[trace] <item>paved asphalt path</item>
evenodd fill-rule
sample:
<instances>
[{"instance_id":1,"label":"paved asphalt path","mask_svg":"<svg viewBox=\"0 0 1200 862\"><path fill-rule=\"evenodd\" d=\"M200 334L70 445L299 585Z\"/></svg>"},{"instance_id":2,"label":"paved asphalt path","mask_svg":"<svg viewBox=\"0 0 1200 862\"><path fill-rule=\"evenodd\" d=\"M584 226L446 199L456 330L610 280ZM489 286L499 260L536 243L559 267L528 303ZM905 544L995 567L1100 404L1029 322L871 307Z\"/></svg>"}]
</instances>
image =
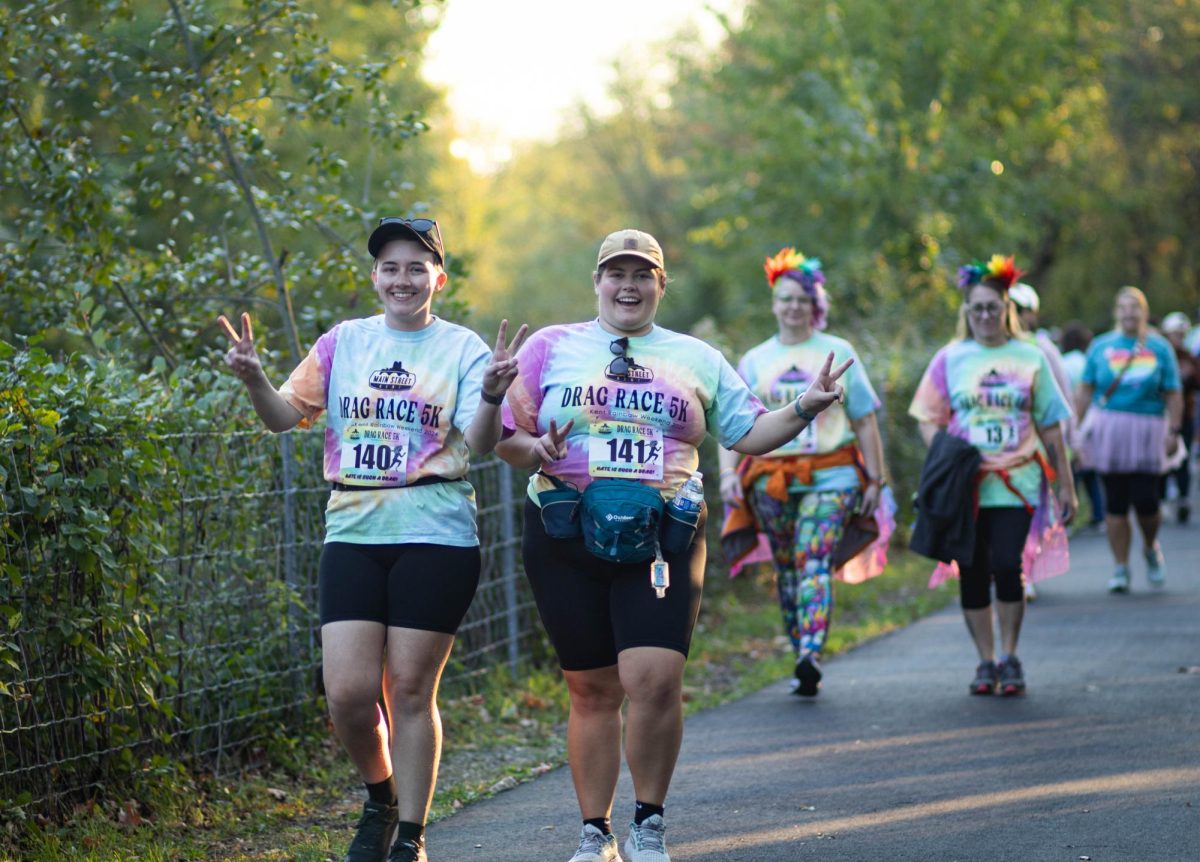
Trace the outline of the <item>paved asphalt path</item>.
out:
<instances>
[{"instance_id":1,"label":"paved asphalt path","mask_svg":"<svg viewBox=\"0 0 1200 862\"><path fill-rule=\"evenodd\" d=\"M1021 698L972 697L966 692L976 661L957 605L828 661L822 693L812 701L794 697L783 680L751 696L688 718L680 761L667 802L668 848L675 862L755 862L872 860L1069 862L1200 862L1200 525L1169 525L1161 533L1169 569L1165 590L1149 590L1135 539L1133 593L1123 597L1105 593L1111 561L1103 535L1086 535L1072 540L1072 572L1039 585L1039 599L1028 608L1020 649L1030 690ZM427 842L433 862L567 862L576 846L580 824L569 774L563 767L430 826ZM614 828L623 846L633 803L632 786L623 771L614 812Z\"/></svg>"}]
</instances>

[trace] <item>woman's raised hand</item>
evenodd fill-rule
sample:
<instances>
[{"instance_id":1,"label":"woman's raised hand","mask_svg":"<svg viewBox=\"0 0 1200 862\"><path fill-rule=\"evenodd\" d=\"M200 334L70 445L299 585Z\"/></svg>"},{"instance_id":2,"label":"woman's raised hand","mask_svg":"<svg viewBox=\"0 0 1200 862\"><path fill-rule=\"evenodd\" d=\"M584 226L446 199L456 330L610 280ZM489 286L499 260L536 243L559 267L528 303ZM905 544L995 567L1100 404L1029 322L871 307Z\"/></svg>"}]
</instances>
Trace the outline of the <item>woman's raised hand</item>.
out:
<instances>
[{"instance_id":1,"label":"woman's raised hand","mask_svg":"<svg viewBox=\"0 0 1200 862\"><path fill-rule=\"evenodd\" d=\"M241 333L239 334L224 315L220 315L217 321L229 338L232 345L225 358L226 363L237 377L245 382L255 379L263 374L262 365L255 348L250 314L243 312L241 316Z\"/></svg>"},{"instance_id":2,"label":"woman's raised hand","mask_svg":"<svg viewBox=\"0 0 1200 862\"><path fill-rule=\"evenodd\" d=\"M507 332L508 322L505 318L499 325L492 356L484 371L482 387L484 393L495 398L502 397L518 374L517 353L528 331L528 326L524 324L520 326L511 343L507 343Z\"/></svg>"},{"instance_id":3,"label":"woman's raised hand","mask_svg":"<svg viewBox=\"0 0 1200 862\"><path fill-rule=\"evenodd\" d=\"M833 369L834 352L829 352L819 373L799 400L800 408L809 413L819 413L834 403L844 401L844 388L837 382L854 361L852 356Z\"/></svg>"},{"instance_id":4,"label":"woman's raised hand","mask_svg":"<svg viewBox=\"0 0 1200 862\"><path fill-rule=\"evenodd\" d=\"M536 440L533 447L534 454L544 463L549 463L566 457L568 450L565 441L575 421L570 419L560 431L557 426L556 422L553 418L550 422L549 431Z\"/></svg>"}]
</instances>

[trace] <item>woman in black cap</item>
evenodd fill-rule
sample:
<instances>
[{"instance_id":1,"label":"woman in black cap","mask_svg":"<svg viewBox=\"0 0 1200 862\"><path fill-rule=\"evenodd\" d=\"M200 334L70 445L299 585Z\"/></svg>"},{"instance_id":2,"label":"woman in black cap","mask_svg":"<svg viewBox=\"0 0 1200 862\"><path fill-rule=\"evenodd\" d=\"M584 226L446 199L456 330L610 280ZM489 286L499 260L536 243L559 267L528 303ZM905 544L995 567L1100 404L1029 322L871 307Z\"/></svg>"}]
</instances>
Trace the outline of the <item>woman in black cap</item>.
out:
<instances>
[{"instance_id":1,"label":"woman in black cap","mask_svg":"<svg viewBox=\"0 0 1200 862\"><path fill-rule=\"evenodd\" d=\"M507 342L507 322L502 322L493 349L472 331L432 315L431 300L446 284L442 238L435 220L384 218L368 240L372 281L384 313L372 317L343 321L322 336L278 391L269 383L256 353L249 315L243 314L239 334L223 316L219 319L233 343L226 362L245 384L257 415L273 433L309 425L325 411L324 477L332 483L319 576L323 678L334 729L365 783L369 797L344 862L413 862L426 859L423 832L435 783L441 747L441 725L435 695L457 631L475 592L481 567L473 487L465 480L469 456L490 453L501 433L499 404L517 372L515 354L527 328ZM386 720L378 706L381 694L387 707Z\"/></svg>"}]
</instances>

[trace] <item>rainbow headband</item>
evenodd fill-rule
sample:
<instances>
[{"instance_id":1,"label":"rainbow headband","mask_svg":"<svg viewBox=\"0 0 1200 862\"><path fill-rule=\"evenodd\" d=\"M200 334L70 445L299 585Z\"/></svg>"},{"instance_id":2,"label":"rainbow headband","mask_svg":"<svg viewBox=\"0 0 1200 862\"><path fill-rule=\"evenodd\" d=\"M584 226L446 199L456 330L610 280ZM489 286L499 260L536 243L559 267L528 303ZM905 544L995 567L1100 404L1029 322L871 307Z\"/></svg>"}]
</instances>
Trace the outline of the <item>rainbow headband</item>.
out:
<instances>
[{"instance_id":1,"label":"rainbow headband","mask_svg":"<svg viewBox=\"0 0 1200 862\"><path fill-rule=\"evenodd\" d=\"M985 280L1000 287L1006 293L1020 278L1025 272L1015 267L1013 256L1003 256L995 253L986 264L980 261L975 261L970 264L960 267L958 274L958 286L964 289L969 288Z\"/></svg>"},{"instance_id":2,"label":"rainbow headband","mask_svg":"<svg viewBox=\"0 0 1200 862\"><path fill-rule=\"evenodd\" d=\"M814 286L823 284L825 280L820 260L816 258L808 258L791 247L786 247L773 257L767 257L764 264L764 268L769 286L773 288L778 278L789 273L796 273L799 277L799 281L807 286Z\"/></svg>"}]
</instances>

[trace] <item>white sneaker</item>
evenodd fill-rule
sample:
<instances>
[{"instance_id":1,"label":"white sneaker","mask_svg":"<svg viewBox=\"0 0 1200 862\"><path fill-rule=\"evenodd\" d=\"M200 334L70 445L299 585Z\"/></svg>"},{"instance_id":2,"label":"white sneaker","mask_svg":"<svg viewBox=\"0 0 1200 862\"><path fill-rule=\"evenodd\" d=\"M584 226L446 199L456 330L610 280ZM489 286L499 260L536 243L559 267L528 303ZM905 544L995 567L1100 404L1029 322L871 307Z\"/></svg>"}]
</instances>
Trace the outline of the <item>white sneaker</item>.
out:
<instances>
[{"instance_id":1,"label":"white sneaker","mask_svg":"<svg viewBox=\"0 0 1200 862\"><path fill-rule=\"evenodd\" d=\"M630 823L630 833L625 844L625 850L629 857L630 862L670 862L670 858L666 851L665 842L665 826L662 816L655 814L646 819L640 826L634 823Z\"/></svg>"},{"instance_id":2,"label":"white sneaker","mask_svg":"<svg viewBox=\"0 0 1200 862\"><path fill-rule=\"evenodd\" d=\"M1152 587L1161 588L1165 584L1166 566L1161 548L1156 541L1153 548L1147 550L1143 553L1147 564L1147 580Z\"/></svg>"},{"instance_id":3,"label":"white sneaker","mask_svg":"<svg viewBox=\"0 0 1200 862\"><path fill-rule=\"evenodd\" d=\"M1128 593L1130 589L1130 574L1127 566L1123 565L1118 565L1108 583L1108 590L1110 593L1121 594Z\"/></svg>"},{"instance_id":4,"label":"white sneaker","mask_svg":"<svg viewBox=\"0 0 1200 862\"><path fill-rule=\"evenodd\" d=\"M579 846L568 862L622 862L618 849L618 844L615 835L603 833L591 823L583 825Z\"/></svg>"}]
</instances>

